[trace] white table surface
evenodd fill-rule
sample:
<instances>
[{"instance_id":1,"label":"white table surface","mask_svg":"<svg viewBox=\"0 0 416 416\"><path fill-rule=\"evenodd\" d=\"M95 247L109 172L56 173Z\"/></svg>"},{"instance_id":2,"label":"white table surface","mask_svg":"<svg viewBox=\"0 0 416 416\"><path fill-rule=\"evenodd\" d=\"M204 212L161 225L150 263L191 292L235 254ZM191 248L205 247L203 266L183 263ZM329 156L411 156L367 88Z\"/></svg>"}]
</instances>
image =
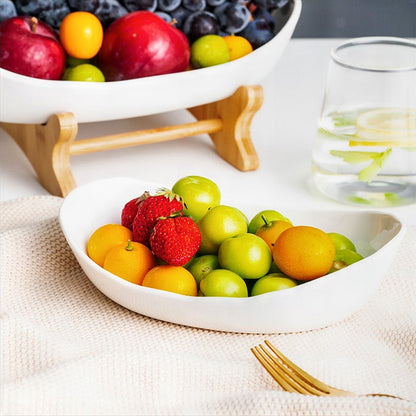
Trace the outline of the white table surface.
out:
<instances>
[{"instance_id":1,"label":"white table surface","mask_svg":"<svg viewBox=\"0 0 416 416\"><path fill-rule=\"evenodd\" d=\"M179 178L191 174L209 177L217 183L222 191L223 201L238 206L238 202L251 200L265 209L276 209L290 215L290 208L348 210L367 209L360 207L353 207L335 202L320 194L311 183L311 149L323 96L330 49L342 40L336 39L292 39L275 69L262 83L265 95L263 106L254 117L251 128L252 139L260 159L260 166L256 171L242 172L234 168L218 156L210 139L205 135L168 142L94 153L71 157L71 165L74 177L78 185L105 177L126 176L153 182L170 187ZM4 201L24 196L47 195L47 191L40 185L32 168L25 156L11 138L0 128L0 200ZM193 121L191 117L185 110L155 116L96 123L80 124L78 138L85 138ZM392 213L407 224L416 224L416 204L381 210Z\"/></svg>"}]
</instances>

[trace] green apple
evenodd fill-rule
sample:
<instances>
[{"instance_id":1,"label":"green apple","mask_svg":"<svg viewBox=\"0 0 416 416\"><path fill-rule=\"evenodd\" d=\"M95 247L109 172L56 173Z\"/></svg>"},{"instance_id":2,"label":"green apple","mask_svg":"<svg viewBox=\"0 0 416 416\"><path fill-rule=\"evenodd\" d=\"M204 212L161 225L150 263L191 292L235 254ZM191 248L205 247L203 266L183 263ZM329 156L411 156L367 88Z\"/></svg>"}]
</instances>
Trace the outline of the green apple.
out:
<instances>
[{"instance_id":1,"label":"green apple","mask_svg":"<svg viewBox=\"0 0 416 416\"><path fill-rule=\"evenodd\" d=\"M216 269L211 272L202 279L200 283L200 291L205 296L235 297L248 297L248 292L246 284L242 278L237 274L231 271L222 269Z\"/></svg>"},{"instance_id":2,"label":"green apple","mask_svg":"<svg viewBox=\"0 0 416 416\"><path fill-rule=\"evenodd\" d=\"M297 282L294 280L288 277L282 273L272 273L262 277L256 281L251 291L251 296L254 296L269 292L286 289L297 286Z\"/></svg>"},{"instance_id":3,"label":"green apple","mask_svg":"<svg viewBox=\"0 0 416 416\"><path fill-rule=\"evenodd\" d=\"M256 214L251 220L248 227L248 232L251 233L255 234L258 229L259 228L265 224L263 217L269 222L278 220L282 220L288 222L292 224L290 220L277 211L273 210L263 210Z\"/></svg>"},{"instance_id":4,"label":"green apple","mask_svg":"<svg viewBox=\"0 0 416 416\"><path fill-rule=\"evenodd\" d=\"M358 253L355 251L345 248L347 249L343 249L336 251L336 252L332 268L330 269L329 273L339 270L363 259L363 256Z\"/></svg>"},{"instance_id":5,"label":"green apple","mask_svg":"<svg viewBox=\"0 0 416 416\"><path fill-rule=\"evenodd\" d=\"M230 270L236 273L244 279L257 279L267 274L272 264L272 256L268 245L262 238L254 234L248 233L243 233L225 240L219 247L218 256L219 262L222 268Z\"/></svg>"},{"instance_id":6,"label":"green apple","mask_svg":"<svg viewBox=\"0 0 416 416\"><path fill-rule=\"evenodd\" d=\"M208 254L202 256L193 258L187 268L192 274L197 282L198 286L203 277L204 277L212 271L219 268L220 266L217 256L212 254Z\"/></svg>"},{"instance_id":7,"label":"green apple","mask_svg":"<svg viewBox=\"0 0 416 416\"><path fill-rule=\"evenodd\" d=\"M334 243L336 250L337 251L345 249L350 249L348 250L356 251L356 248L352 241L345 236L341 234L334 232L329 232L328 235L330 236Z\"/></svg>"},{"instance_id":8,"label":"green apple","mask_svg":"<svg viewBox=\"0 0 416 416\"><path fill-rule=\"evenodd\" d=\"M189 216L197 222L212 208L219 205L221 197L219 188L213 181L207 178L199 176L187 176L180 179L172 186L172 192L182 197L184 204L184 215Z\"/></svg>"},{"instance_id":9,"label":"green apple","mask_svg":"<svg viewBox=\"0 0 416 416\"><path fill-rule=\"evenodd\" d=\"M201 233L201 242L199 250L199 254L217 254L220 244L225 240L236 235L247 232L248 221L246 217L239 209L225 205L218 205L207 212L198 223L197 223Z\"/></svg>"}]
</instances>

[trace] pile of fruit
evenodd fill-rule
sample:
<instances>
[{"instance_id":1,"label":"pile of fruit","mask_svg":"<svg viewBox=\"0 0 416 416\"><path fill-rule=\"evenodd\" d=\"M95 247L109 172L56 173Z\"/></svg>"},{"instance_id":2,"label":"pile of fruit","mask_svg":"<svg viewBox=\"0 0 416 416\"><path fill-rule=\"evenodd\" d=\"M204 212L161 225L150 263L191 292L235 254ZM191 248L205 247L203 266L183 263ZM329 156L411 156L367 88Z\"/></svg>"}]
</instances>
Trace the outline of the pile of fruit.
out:
<instances>
[{"instance_id":1,"label":"pile of fruit","mask_svg":"<svg viewBox=\"0 0 416 416\"><path fill-rule=\"evenodd\" d=\"M87 254L97 264L113 274L134 284L191 296L209 296L242 297L253 296L277 290L287 289L339 270L362 259L351 240L339 233L329 232L308 225L296 225L276 210L261 210L249 221L244 213L235 207L221 204L221 195L217 185L209 179L198 176L188 176L178 180L171 189L162 189L152 196L147 192L121 204L121 221L117 224L105 224L96 229L89 238L87 245Z\"/></svg>"},{"instance_id":2,"label":"pile of fruit","mask_svg":"<svg viewBox=\"0 0 416 416\"><path fill-rule=\"evenodd\" d=\"M96 81L114 81L166 74L221 64L244 56L269 41L287 21L293 6L293 0L114 0L45 0L37 2L22 0L2 0L0 7L0 67L27 76L51 80Z\"/></svg>"}]
</instances>

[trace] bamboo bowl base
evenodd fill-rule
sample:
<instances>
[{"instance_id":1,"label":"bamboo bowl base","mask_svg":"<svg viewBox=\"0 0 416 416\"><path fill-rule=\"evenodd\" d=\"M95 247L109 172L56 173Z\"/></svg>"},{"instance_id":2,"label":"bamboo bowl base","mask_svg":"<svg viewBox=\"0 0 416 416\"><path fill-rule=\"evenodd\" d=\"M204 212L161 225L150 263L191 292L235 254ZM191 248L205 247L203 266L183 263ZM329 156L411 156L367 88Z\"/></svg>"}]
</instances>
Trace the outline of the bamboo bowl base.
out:
<instances>
[{"instance_id":1,"label":"bamboo bowl base","mask_svg":"<svg viewBox=\"0 0 416 416\"><path fill-rule=\"evenodd\" d=\"M222 158L241 171L248 171L257 169L259 165L259 160L251 139L250 128L252 119L263 103L263 91L261 86L240 86L233 95L222 100L186 109L198 120L190 123L159 128L142 130L85 139L75 141L78 130L78 123L73 113L61 113L53 114L45 124L22 124L1 122L0 126L12 137L24 153L33 167L42 186L52 195L64 197L76 186L70 164L70 157L75 155L165 141L194 136L201 134L207 134L211 137L217 152Z\"/></svg>"}]
</instances>

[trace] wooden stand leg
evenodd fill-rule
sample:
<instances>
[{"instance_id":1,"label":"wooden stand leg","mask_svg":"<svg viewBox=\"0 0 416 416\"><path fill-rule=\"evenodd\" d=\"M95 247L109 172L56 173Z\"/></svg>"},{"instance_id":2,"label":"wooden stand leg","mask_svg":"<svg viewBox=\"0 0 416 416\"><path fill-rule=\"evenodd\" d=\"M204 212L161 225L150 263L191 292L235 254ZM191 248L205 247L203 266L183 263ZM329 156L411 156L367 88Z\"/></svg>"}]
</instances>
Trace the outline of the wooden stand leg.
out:
<instances>
[{"instance_id":1,"label":"wooden stand leg","mask_svg":"<svg viewBox=\"0 0 416 416\"><path fill-rule=\"evenodd\" d=\"M218 153L221 157L240 170L243 171L256 170L259 166L259 159L251 140L250 127L252 119L255 114L260 108L263 102L263 89L259 86L242 86L231 96L223 100L195 107L188 109L198 120L204 119L219 118L223 120L223 126L222 130L210 134Z\"/></svg>"},{"instance_id":2,"label":"wooden stand leg","mask_svg":"<svg viewBox=\"0 0 416 416\"><path fill-rule=\"evenodd\" d=\"M76 186L72 173L70 165L70 147L76 136L78 130L78 126L75 118L72 113L62 113L51 116L46 124L25 124L1 123L1 127L13 138L28 158L38 176L40 182L49 193L58 196L64 196Z\"/></svg>"},{"instance_id":3,"label":"wooden stand leg","mask_svg":"<svg viewBox=\"0 0 416 416\"><path fill-rule=\"evenodd\" d=\"M173 126L130 132L74 141L78 130L77 121L72 113L62 113L52 115L46 124L28 124L0 123L1 127L13 138L26 155L37 174L40 182L51 194L64 197L76 186L70 166L70 156L106 150L164 141L193 136L204 133L209 134L220 156L237 168L243 171L253 170L259 167L259 160L250 137L250 125L254 115L262 105L263 99L263 89L259 86L242 86L232 96L220 101L187 109L196 117L197 122Z\"/></svg>"}]
</instances>

